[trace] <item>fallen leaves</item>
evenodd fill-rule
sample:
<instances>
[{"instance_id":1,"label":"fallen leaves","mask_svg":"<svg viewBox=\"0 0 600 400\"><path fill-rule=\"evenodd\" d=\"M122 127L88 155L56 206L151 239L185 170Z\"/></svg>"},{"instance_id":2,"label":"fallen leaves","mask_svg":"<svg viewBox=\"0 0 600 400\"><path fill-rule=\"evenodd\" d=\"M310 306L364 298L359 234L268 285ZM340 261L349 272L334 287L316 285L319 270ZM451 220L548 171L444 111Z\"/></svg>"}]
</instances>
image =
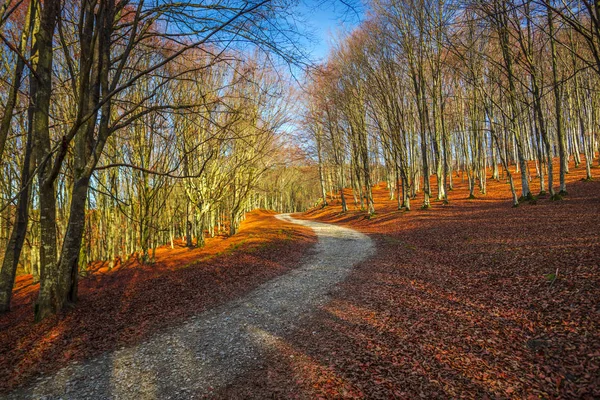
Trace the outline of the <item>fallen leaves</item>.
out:
<instances>
[{"instance_id":1,"label":"fallen leaves","mask_svg":"<svg viewBox=\"0 0 600 400\"><path fill-rule=\"evenodd\" d=\"M255 211L250 214L235 237L208 239L204 249L162 248L157 250L157 263L147 266L129 262L108 272L100 264L96 271L80 282L80 301L76 308L62 315L48 319L39 324L34 324L32 307L39 285L33 285L30 277L23 276L18 278L11 312L0 316L0 393L25 383L37 374L54 371L74 360L83 360L103 352L131 345L162 329L175 325L198 313L246 293L262 283L295 267L316 240L314 233L309 229L281 221L273 217L273 212Z\"/></svg>"},{"instance_id":2,"label":"fallen leaves","mask_svg":"<svg viewBox=\"0 0 600 400\"><path fill-rule=\"evenodd\" d=\"M579 182L585 172L583 166L568 174L569 196L559 203L540 198L535 207L510 208L509 188L502 182L488 181L488 194L468 201L468 188L458 178L448 206L437 203L429 210L399 212L382 184L375 190L377 218L368 221L358 209L341 215L339 204L307 213L304 217L348 225L371 234L378 246L377 255L357 267L339 290L332 291L333 299L316 314L302 322L301 328L281 339L299 355L293 359L274 352L262 366L263 373L251 373L221 393L223 397L264 398L276 393L294 394L294 398L337 398L342 384L314 381L313 377L324 367L341 380L350 397L383 398L600 398L600 258L600 182ZM300 356L310 358L309 366L297 361Z\"/></svg>"}]
</instances>

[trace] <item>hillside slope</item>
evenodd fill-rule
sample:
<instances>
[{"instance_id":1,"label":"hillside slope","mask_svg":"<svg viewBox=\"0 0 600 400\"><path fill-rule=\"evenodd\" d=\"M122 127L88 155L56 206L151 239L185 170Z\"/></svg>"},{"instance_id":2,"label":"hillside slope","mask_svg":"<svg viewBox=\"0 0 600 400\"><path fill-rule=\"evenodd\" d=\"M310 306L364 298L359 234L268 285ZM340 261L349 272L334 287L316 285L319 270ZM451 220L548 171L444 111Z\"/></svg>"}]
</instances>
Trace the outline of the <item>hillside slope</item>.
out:
<instances>
[{"instance_id":1,"label":"hillside slope","mask_svg":"<svg viewBox=\"0 0 600 400\"><path fill-rule=\"evenodd\" d=\"M553 202L546 198L512 209L508 186L503 182L489 181L488 194L468 201L468 189L457 177L455 190L450 193L450 205L435 203L431 210L419 210L415 199L412 212L398 211L381 184L375 190L377 215L370 219L358 209L341 215L338 201L325 208L312 210L302 217L347 225L372 235L377 245L377 255L358 266L347 281L334 292L334 299L315 316L303 322L302 329L280 339L280 347L263 366L260 374L249 376L225 392L224 396L259 398L267 394L295 398L333 397L408 398L599 398L600 391L600 181L582 182L583 169L572 168L568 183L569 194L563 201Z\"/></svg>"}]
</instances>

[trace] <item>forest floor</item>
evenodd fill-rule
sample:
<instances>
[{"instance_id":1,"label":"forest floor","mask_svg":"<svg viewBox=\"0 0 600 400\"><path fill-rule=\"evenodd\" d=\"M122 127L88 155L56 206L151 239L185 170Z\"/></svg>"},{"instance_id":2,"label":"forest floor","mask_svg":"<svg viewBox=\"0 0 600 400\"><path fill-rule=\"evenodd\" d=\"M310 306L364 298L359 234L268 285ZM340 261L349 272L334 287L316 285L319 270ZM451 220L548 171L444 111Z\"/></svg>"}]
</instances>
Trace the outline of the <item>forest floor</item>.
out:
<instances>
[{"instance_id":1,"label":"forest floor","mask_svg":"<svg viewBox=\"0 0 600 400\"><path fill-rule=\"evenodd\" d=\"M356 208L342 215L338 199L324 209L315 209L298 217L350 226L371 236L377 247L376 255L356 266L346 281L332 291L332 301L298 324L299 328L278 338L278 349L265 358L261 366L218 394L224 398L474 398L600 398L600 180L584 182L586 168L582 165L567 176L568 194L562 201L552 201L545 197L512 209L509 188L506 183L489 180L487 194L468 201L468 186L457 177L447 205L435 201L429 210L419 210L419 199L413 200L411 212L399 211L383 185L374 190L376 215L370 219ZM595 166L592 173L600 179L600 167ZM531 192L540 192L535 180Z\"/></svg>"},{"instance_id":2,"label":"forest floor","mask_svg":"<svg viewBox=\"0 0 600 400\"><path fill-rule=\"evenodd\" d=\"M33 381L37 375L51 373L72 362L79 362L109 351L134 345L167 328L181 324L193 316L248 293L263 283L297 268L302 258L317 241L312 229L276 219L273 212L255 211L248 214L238 234L229 238L222 237L208 238L204 248L191 250L182 246L158 248L155 264L143 266L132 260L109 271L101 266L80 281L79 291L80 301L74 309L38 324L33 323L33 306L40 284L33 284L31 275L19 276L14 290L12 308L9 313L0 316L0 393Z\"/></svg>"},{"instance_id":3,"label":"forest floor","mask_svg":"<svg viewBox=\"0 0 600 400\"><path fill-rule=\"evenodd\" d=\"M377 251L344 239L328 248L342 250L331 259L346 266L342 283L325 279L310 302L312 312L295 312L306 292L295 298L296 276L323 270L299 261L313 260L321 243L310 250L316 238L309 229L279 221L264 212L249 218L239 237L215 242L214 254L202 255L204 250L162 250L156 266L126 268L93 274L82 282L80 306L57 319L33 326L31 308L36 289L19 280L13 312L0 318L0 389L5 390L26 383L36 383L35 376L67 364L81 371L71 360L81 361L101 353L119 354L107 370L90 367L92 376L102 375L104 393L115 395L115 380L126 397L132 391L127 382L151 391L140 397L188 397L201 380L164 382L157 396L146 375L128 376L132 354L166 354L163 365L149 370L153 376L201 376L206 361L217 371L243 372L233 381L222 381L209 391L212 397L228 398L600 398L600 179L584 183L585 167L572 168L567 181L569 194L560 202L543 197L513 209L507 183L489 180L487 193L469 201L467 185L457 176L447 205L434 201L431 209L419 210L421 197L412 201L413 211L400 212L383 184L374 188L376 214L370 218L349 202L351 210L343 215L338 201L295 217L350 227L369 235ZM239 326L263 347L259 358L250 350L251 366L237 369L240 347L233 344L234 353L209 350L192 353L179 347L214 325L230 331ZM212 335L225 338L220 348L239 341L244 349L250 347L244 336ZM167 337L167 342L141 341L156 334ZM320 275L314 275L299 286L322 282ZM256 318L258 330L247 326L243 318ZM368 258L349 269L357 253ZM193 354L208 354L211 360L194 361ZM267 311L254 313L257 298ZM281 295L273 309L271 302L275 292ZM207 309L207 315L200 324L197 316ZM74 387L90 378L83 373ZM534 179L531 192L540 191ZM600 177L600 168L595 167L592 174ZM323 239L337 235L322 233Z\"/></svg>"},{"instance_id":4,"label":"forest floor","mask_svg":"<svg viewBox=\"0 0 600 400\"><path fill-rule=\"evenodd\" d=\"M309 254L304 254L302 265L262 284L250 292L222 305L196 315L157 334L140 344L115 350L81 363L69 363L54 374L40 377L26 386L9 394L9 399L54 398L99 399L117 398L126 399L194 399L214 395L215 390L233 382L246 371L251 370L263 356L277 346L277 338L296 328L299 320L327 302L329 290L345 278L355 264L372 255L374 251L372 240L367 236L351 229L310 221L295 221L287 215L277 215L278 219L305 225L313 229L319 242Z\"/></svg>"}]
</instances>

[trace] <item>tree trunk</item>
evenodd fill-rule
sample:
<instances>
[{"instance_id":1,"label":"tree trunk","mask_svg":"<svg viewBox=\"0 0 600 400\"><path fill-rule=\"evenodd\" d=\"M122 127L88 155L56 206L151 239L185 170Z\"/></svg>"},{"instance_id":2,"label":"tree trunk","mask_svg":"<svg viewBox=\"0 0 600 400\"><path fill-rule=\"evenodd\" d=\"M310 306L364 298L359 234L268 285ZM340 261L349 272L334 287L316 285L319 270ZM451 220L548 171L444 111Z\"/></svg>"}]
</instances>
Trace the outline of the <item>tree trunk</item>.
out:
<instances>
[{"instance_id":1,"label":"tree trunk","mask_svg":"<svg viewBox=\"0 0 600 400\"><path fill-rule=\"evenodd\" d=\"M35 35L38 57L38 64L36 70L38 86L34 99L33 126L37 158L38 170L40 214L40 292L35 307L35 320L39 321L50 313L57 311L60 307L60 296L57 291L58 279L58 272L56 262L57 253L56 230L56 198L52 167L49 120L49 113L52 84L52 70L53 56L52 39L61 5L59 0L48 0L44 2L39 32Z\"/></svg>"},{"instance_id":2,"label":"tree trunk","mask_svg":"<svg viewBox=\"0 0 600 400\"><path fill-rule=\"evenodd\" d=\"M559 175L559 181L560 185L558 194L563 195L567 194L565 176L568 167L567 163L568 161L566 149L566 141L563 124L562 117L561 91L560 90L558 75L557 59L554 33L554 29L552 11L548 6L547 11L551 51L553 86L553 90L555 97L555 108L557 131L557 136L560 162Z\"/></svg>"},{"instance_id":3,"label":"tree trunk","mask_svg":"<svg viewBox=\"0 0 600 400\"><path fill-rule=\"evenodd\" d=\"M30 124L27 135L26 144L21 177L20 192L17 201L15 221L11 233L6 249L0 272L0 312L5 312L9 311L13 288L17 269L28 226L30 194L31 184L30 179L34 167L34 163L32 155L33 150L32 128Z\"/></svg>"},{"instance_id":4,"label":"tree trunk","mask_svg":"<svg viewBox=\"0 0 600 400\"><path fill-rule=\"evenodd\" d=\"M61 286L62 291L61 296L62 301L61 308L66 302L71 304L77 302L78 293L79 256L85 225L85 215L87 195L89 184L89 177L83 176L76 180L72 189L70 214L59 263L59 268L62 279Z\"/></svg>"},{"instance_id":5,"label":"tree trunk","mask_svg":"<svg viewBox=\"0 0 600 400\"><path fill-rule=\"evenodd\" d=\"M10 89L4 109L4 114L0 122L0 159L3 155L7 137L11 127L12 116L21 84L22 77L25 64L24 60L20 57L17 57L15 68L13 75ZM18 51L21 55L25 54L25 50L34 24L32 22L35 20L36 16L37 1L31 0L28 6L27 13L19 44Z\"/></svg>"}]
</instances>

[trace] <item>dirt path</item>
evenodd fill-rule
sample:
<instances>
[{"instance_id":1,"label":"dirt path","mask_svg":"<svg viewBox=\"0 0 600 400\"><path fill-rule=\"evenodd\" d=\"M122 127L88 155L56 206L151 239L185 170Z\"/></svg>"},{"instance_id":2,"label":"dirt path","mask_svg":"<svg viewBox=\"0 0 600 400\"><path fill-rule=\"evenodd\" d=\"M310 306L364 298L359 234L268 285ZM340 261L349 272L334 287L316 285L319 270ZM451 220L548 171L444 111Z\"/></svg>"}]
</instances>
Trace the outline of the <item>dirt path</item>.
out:
<instances>
[{"instance_id":1,"label":"dirt path","mask_svg":"<svg viewBox=\"0 0 600 400\"><path fill-rule=\"evenodd\" d=\"M267 282L248 295L223 306L201 314L182 325L160 334L140 345L109 353L87 362L69 365L53 375L39 378L28 388L14 392L8 397L15 399L27 398L136 399L200 398L210 395L212 391L230 383L241 374L248 371L272 344L274 339L286 331L294 329L301 316L311 311L328 300L328 293L335 284L343 280L354 265L373 254L374 247L369 237L350 229L318 222L297 220L283 213L278 218L312 228L318 236L318 244L302 266L287 274Z\"/></svg>"}]
</instances>

